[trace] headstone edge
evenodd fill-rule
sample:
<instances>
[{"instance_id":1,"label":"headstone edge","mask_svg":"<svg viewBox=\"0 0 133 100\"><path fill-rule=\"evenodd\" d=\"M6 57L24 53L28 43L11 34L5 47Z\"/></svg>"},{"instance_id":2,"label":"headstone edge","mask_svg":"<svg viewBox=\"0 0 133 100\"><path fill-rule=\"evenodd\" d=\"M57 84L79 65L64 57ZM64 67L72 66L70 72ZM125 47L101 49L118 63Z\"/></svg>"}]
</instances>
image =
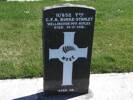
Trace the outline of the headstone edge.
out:
<instances>
[{"instance_id":1,"label":"headstone edge","mask_svg":"<svg viewBox=\"0 0 133 100\"><path fill-rule=\"evenodd\" d=\"M77 4L65 3L66 4L61 4L52 6L48 6L43 8L43 11L47 11L48 10L56 8L55 9L57 8L68 7L75 7L82 8L91 9L95 11L97 10L93 7L91 6Z\"/></svg>"}]
</instances>

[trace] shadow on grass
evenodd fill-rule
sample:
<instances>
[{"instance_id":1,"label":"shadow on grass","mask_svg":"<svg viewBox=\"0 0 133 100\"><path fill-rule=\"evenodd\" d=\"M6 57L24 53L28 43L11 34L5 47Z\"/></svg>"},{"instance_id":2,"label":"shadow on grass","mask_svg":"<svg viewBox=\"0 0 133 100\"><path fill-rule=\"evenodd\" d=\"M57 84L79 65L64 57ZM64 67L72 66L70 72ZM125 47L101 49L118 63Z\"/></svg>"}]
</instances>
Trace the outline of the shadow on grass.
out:
<instances>
[{"instance_id":1,"label":"shadow on grass","mask_svg":"<svg viewBox=\"0 0 133 100\"><path fill-rule=\"evenodd\" d=\"M42 92L32 95L19 98L13 100L67 100L71 98L78 97L85 95L86 95L85 99L86 97L86 100L90 100L88 99L90 98L94 95L93 94L91 91L87 94L78 94L64 95L46 95Z\"/></svg>"}]
</instances>

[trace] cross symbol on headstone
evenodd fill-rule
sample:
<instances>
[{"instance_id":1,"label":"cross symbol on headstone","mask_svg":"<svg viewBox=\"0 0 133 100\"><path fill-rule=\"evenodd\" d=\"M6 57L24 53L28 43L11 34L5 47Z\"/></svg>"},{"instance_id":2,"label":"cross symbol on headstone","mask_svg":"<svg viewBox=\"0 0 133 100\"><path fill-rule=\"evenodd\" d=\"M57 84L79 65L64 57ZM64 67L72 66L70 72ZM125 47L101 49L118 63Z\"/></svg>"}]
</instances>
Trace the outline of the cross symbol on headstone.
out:
<instances>
[{"instance_id":1,"label":"cross symbol on headstone","mask_svg":"<svg viewBox=\"0 0 133 100\"><path fill-rule=\"evenodd\" d=\"M64 44L62 45L57 49L49 49L49 59L59 59L63 64L63 77L62 86L71 85L72 85L72 76L73 66L73 62L77 60L79 58L87 58L87 53L88 47L84 48L78 48L74 43L74 38L75 32L63 32L64 34Z\"/></svg>"}]
</instances>

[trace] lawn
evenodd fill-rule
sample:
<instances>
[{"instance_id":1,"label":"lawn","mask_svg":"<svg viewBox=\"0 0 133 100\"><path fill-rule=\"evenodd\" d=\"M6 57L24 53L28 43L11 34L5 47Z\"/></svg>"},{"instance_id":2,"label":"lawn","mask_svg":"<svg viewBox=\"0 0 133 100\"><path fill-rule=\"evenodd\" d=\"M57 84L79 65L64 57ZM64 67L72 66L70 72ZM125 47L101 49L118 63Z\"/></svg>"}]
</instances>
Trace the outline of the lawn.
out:
<instances>
[{"instance_id":1,"label":"lawn","mask_svg":"<svg viewBox=\"0 0 133 100\"><path fill-rule=\"evenodd\" d=\"M43 74L42 50L42 10L44 7L62 3L68 3L62 0L43 0L45 1L37 2L0 2L0 79L11 78L37 77L42 76ZM74 1L69 3L82 4L95 7L97 10L95 28L94 40L93 45L93 52L92 57L91 72L94 73L118 72L128 72L133 71L133 10L132 8L133 0L81 0L79 1Z\"/></svg>"}]
</instances>

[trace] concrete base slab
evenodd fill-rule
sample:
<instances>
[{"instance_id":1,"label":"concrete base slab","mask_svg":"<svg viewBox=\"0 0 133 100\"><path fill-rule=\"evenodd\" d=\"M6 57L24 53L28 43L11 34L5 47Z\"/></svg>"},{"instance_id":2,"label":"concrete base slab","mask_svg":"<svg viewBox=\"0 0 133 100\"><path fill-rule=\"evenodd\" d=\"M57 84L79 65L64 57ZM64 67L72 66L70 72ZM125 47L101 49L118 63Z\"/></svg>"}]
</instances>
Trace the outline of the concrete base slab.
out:
<instances>
[{"instance_id":1,"label":"concrete base slab","mask_svg":"<svg viewBox=\"0 0 133 100\"><path fill-rule=\"evenodd\" d=\"M42 78L26 79L16 79L4 80L0 80L0 100L10 100L14 99L19 100L133 100L133 73L124 73L116 74L118 73L113 73L111 74L91 74L90 81L90 89L89 94L80 95L76 94L74 95L50 96L44 96L42 92L43 92L43 80Z\"/></svg>"}]
</instances>

